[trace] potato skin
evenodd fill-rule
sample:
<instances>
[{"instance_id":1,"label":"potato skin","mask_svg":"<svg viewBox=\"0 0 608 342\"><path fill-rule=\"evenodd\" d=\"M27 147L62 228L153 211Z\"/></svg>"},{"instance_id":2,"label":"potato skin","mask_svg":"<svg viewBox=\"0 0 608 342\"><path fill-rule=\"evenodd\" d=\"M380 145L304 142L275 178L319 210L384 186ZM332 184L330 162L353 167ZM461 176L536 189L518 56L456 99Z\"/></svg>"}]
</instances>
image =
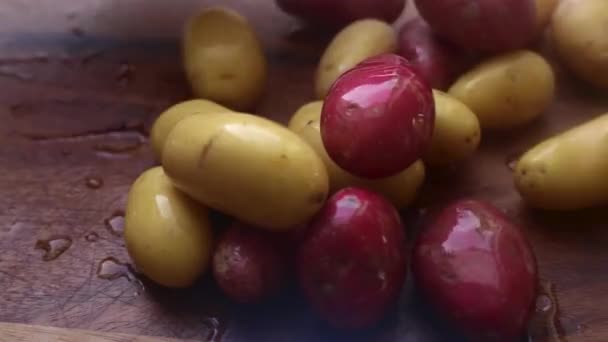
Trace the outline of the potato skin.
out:
<instances>
[{"instance_id":1,"label":"potato skin","mask_svg":"<svg viewBox=\"0 0 608 342\"><path fill-rule=\"evenodd\" d=\"M258 102L264 90L267 77L267 64L261 44L253 30L244 17L231 10L223 8L211 8L202 11L191 18L186 26L183 41L183 58L185 71L193 91L196 96L214 101L235 110L251 110Z\"/></svg>"},{"instance_id":2,"label":"potato skin","mask_svg":"<svg viewBox=\"0 0 608 342\"><path fill-rule=\"evenodd\" d=\"M435 103L435 124L432 137L430 150L425 155L424 160L428 165L439 166L450 164L464 159L471 155L476 151L481 139L481 129L476 115L463 103L448 94L438 90L433 90L433 95Z\"/></svg>"},{"instance_id":3,"label":"potato skin","mask_svg":"<svg viewBox=\"0 0 608 342\"><path fill-rule=\"evenodd\" d=\"M289 230L306 221L321 207L328 193L328 177L324 164L311 147L294 133L279 124L258 116L239 113L228 113L220 115L196 115L185 118L176 125L167 138L162 163L168 175L178 188L210 207L250 224L271 230Z\"/></svg>"},{"instance_id":4,"label":"potato skin","mask_svg":"<svg viewBox=\"0 0 608 342\"><path fill-rule=\"evenodd\" d=\"M608 25L608 1L602 0L562 0L553 14L552 23L552 35L555 48L562 61L580 78L604 90L608 90L608 60L607 56L608 44L606 29Z\"/></svg>"},{"instance_id":5,"label":"potato skin","mask_svg":"<svg viewBox=\"0 0 608 342\"><path fill-rule=\"evenodd\" d=\"M128 252L138 270L155 282L163 286L180 288L190 286L207 270L210 263L213 238L207 209L174 188L160 166L146 171L138 177L130 189L126 208L124 238Z\"/></svg>"},{"instance_id":6,"label":"potato skin","mask_svg":"<svg viewBox=\"0 0 608 342\"><path fill-rule=\"evenodd\" d=\"M157 159L158 160L162 160L162 152L166 138L169 133L176 124L182 119L191 115L202 114L222 113L231 112L231 110L211 101L200 99L195 99L182 102L172 106L159 115L151 129L150 136L152 149Z\"/></svg>"},{"instance_id":7,"label":"potato skin","mask_svg":"<svg viewBox=\"0 0 608 342\"><path fill-rule=\"evenodd\" d=\"M423 162L419 160L405 170L391 177L376 179L366 179L357 177L340 168L328 155L322 143L320 132L320 121L321 109L323 102L317 101L303 106L293 115L289 123L289 128L297 134L304 140L314 149L324 162L329 176L331 193L334 193L344 188L351 187L359 187L375 191L383 195L393 203L393 205L399 209L403 209L409 206L414 200L425 179L425 166Z\"/></svg>"},{"instance_id":8,"label":"potato skin","mask_svg":"<svg viewBox=\"0 0 608 342\"><path fill-rule=\"evenodd\" d=\"M362 19L354 22L346 27L337 34L328 46L322 56L316 73L315 92L318 99L324 99L333 83L341 75L367 58L386 53L395 52L397 49L397 35L391 26L384 22L374 19Z\"/></svg>"},{"instance_id":9,"label":"potato skin","mask_svg":"<svg viewBox=\"0 0 608 342\"><path fill-rule=\"evenodd\" d=\"M558 0L535 0L536 4L536 8L537 26L539 31L543 30L547 27L551 20L554 11L558 3Z\"/></svg>"},{"instance_id":10,"label":"potato skin","mask_svg":"<svg viewBox=\"0 0 608 342\"><path fill-rule=\"evenodd\" d=\"M455 202L443 209L424 226L415 243L412 259L412 273L416 285L435 309L468 335L470 341L517 341L523 336L535 302L538 279L536 261L530 246L520 228L506 218L498 209L487 203L475 200L464 199Z\"/></svg>"},{"instance_id":11,"label":"potato skin","mask_svg":"<svg viewBox=\"0 0 608 342\"><path fill-rule=\"evenodd\" d=\"M534 147L520 158L515 169L515 185L521 196L530 206L550 210L574 210L601 205L608 202L608 183L606 179L608 172L608 112L594 119L548 139Z\"/></svg>"},{"instance_id":12,"label":"potato skin","mask_svg":"<svg viewBox=\"0 0 608 342\"><path fill-rule=\"evenodd\" d=\"M463 75L453 84L448 93L465 104L476 114L483 129L501 130L508 129L528 123L542 114L553 101L555 90L555 77L552 68L543 57L532 51L522 50L497 56L482 63Z\"/></svg>"}]
</instances>

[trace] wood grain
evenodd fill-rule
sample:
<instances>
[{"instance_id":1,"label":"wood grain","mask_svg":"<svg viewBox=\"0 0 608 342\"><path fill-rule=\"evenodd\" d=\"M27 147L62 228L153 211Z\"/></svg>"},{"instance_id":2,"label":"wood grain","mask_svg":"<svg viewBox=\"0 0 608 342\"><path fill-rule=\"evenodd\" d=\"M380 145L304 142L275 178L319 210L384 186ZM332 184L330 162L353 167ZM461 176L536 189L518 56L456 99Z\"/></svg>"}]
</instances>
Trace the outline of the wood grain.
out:
<instances>
[{"instance_id":1,"label":"wood grain","mask_svg":"<svg viewBox=\"0 0 608 342\"><path fill-rule=\"evenodd\" d=\"M155 164L146 138L151 122L166 106L190 96L181 68L177 38L184 18L196 8L221 4L232 7L247 16L261 37L272 67L265 97L256 113L284 122L302 104L312 99L312 81L315 65L329 35L304 28L295 20L281 13L270 0L180 1L175 4L159 0L39 0L5 0L0 3L0 205L0 321L92 331L201 340L252 341L334 341L457 341L458 336L436 318L408 283L395 311L375 330L350 335L329 330L316 319L293 288L275 300L262 306L242 307L227 302L207 277L191 289L180 291L162 290L133 273L119 232L107 228L109 219L118 228L127 190L139 173ZM547 137L608 110L608 98L574 79L555 62L559 82L558 99L539 121L508 135L484 134L482 146L474 158L448 171L432 172L416 206L406 214L408 226L414 231L419 213L455 197L470 196L490 200L524 226L536 253L545 287L552 289L553 307L535 317L531 331L535 341L608 341L608 233L608 216L604 208L562 215L527 209L515 191L508 162L533 145ZM56 247L68 248L52 261L44 261L45 251L35 246L54 237ZM551 48L542 43L536 48L551 57Z\"/></svg>"}]
</instances>

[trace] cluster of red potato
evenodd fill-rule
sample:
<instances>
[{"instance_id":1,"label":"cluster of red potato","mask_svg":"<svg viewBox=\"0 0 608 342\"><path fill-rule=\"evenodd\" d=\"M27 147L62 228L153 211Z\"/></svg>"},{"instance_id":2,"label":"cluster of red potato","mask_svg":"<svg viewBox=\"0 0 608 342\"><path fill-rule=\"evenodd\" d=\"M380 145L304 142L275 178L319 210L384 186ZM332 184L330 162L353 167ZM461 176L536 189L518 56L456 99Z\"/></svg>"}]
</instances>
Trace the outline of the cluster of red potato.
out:
<instances>
[{"instance_id":1,"label":"cluster of red potato","mask_svg":"<svg viewBox=\"0 0 608 342\"><path fill-rule=\"evenodd\" d=\"M237 302L256 303L278 292L294 272L305 297L321 318L338 329L368 328L380 321L397 301L410 265L415 284L433 306L473 340L514 341L524 333L536 298L537 274L535 257L520 228L491 204L471 199L459 200L427 218L409 253L406 246L409 239L398 211L410 205L424 180L425 168L457 163L473 154L485 133L519 127L542 115L554 98L555 78L551 66L542 55L527 49L553 21L553 37L562 59L578 76L600 87L608 88L607 36L577 30L576 23L591 29L608 23L608 2L601 0L485 0L416 0L421 16L394 30L389 24L404 10L405 0L375 1L278 0L278 5L288 13L321 25L342 27L321 58L314 87L319 100L305 105L293 115L287 127L241 111L252 110L263 91L267 67L260 42L244 18L227 9L207 9L189 21L184 40L185 71L198 99L177 104L161 115L150 132L154 151L162 166L144 173L132 186L126 213L125 237L128 251L141 272L158 283L173 287L189 286L209 268L223 293ZM608 173L608 161L593 161L608 150L608 114L538 145L519 160L514 181L524 200L534 207L563 210L587 207L608 201L608 189L602 176ZM235 218L236 222L214 239L207 214L207 207ZM581 178L579 187L564 177L566 168Z\"/></svg>"}]
</instances>

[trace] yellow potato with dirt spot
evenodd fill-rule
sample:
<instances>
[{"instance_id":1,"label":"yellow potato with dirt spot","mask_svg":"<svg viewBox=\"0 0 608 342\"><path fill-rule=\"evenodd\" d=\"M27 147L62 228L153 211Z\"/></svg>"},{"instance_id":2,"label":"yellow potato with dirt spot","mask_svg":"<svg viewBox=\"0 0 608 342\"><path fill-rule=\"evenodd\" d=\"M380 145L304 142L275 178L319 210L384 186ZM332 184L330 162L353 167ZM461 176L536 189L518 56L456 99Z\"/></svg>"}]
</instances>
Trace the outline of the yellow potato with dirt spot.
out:
<instances>
[{"instance_id":1,"label":"yellow potato with dirt spot","mask_svg":"<svg viewBox=\"0 0 608 342\"><path fill-rule=\"evenodd\" d=\"M517 164L515 171L515 181L516 187L525 201L530 205L534 207L552 210L573 210L602 205L608 203L608 113L605 114L553 137L539 144L523 155Z\"/></svg>"},{"instance_id":2,"label":"yellow potato with dirt spot","mask_svg":"<svg viewBox=\"0 0 608 342\"><path fill-rule=\"evenodd\" d=\"M192 285L209 267L213 242L212 232L206 209L175 188L160 166L146 171L138 177L129 191L125 217L124 237L127 250L138 270L155 282L163 286L180 288Z\"/></svg>"},{"instance_id":3,"label":"yellow potato with dirt spot","mask_svg":"<svg viewBox=\"0 0 608 342\"><path fill-rule=\"evenodd\" d=\"M439 166L453 163L464 159L473 154L479 145L481 137L481 129L476 115L463 103L448 94L438 90L433 90L433 94L435 105L435 122L430 150L425 155L424 160L427 165Z\"/></svg>"},{"instance_id":4,"label":"yellow potato with dirt spot","mask_svg":"<svg viewBox=\"0 0 608 342\"><path fill-rule=\"evenodd\" d=\"M353 175L340 168L328 155L323 145L320 132L320 118L323 102L317 101L302 106L291 118L289 124L289 128L305 140L317 153L322 159L326 166L330 181L330 188L332 193L344 188L351 186L363 187L377 192L383 195L390 200L397 208L401 209L405 208L413 202L419 189L423 184L425 177L425 168L422 161L417 161L405 170L393 176L385 178L372 180L360 178Z\"/></svg>"},{"instance_id":5,"label":"yellow potato with dirt spot","mask_svg":"<svg viewBox=\"0 0 608 342\"><path fill-rule=\"evenodd\" d=\"M324 99L335 80L346 71L352 68L367 58L386 53L391 53L397 51L397 35L394 29L388 24L382 21L375 19L364 19L353 22L338 33L330 43L322 56L316 73L315 92L318 99Z\"/></svg>"},{"instance_id":6,"label":"yellow potato with dirt spot","mask_svg":"<svg viewBox=\"0 0 608 342\"><path fill-rule=\"evenodd\" d=\"M453 84L448 93L465 104L476 114L483 129L503 130L512 128L528 123L544 113L554 99L555 87L555 77L552 68L544 58L535 52L524 50L520 50L493 57L478 65L463 75Z\"/></svg>"},{"instance_id":7,"label":"yellow potato with dirt spot","mask_svg":"<svg viewBox=\"0 0 608 342\"><path fill-rule=\"evenodd\" d=\"M240 113L227 113L220 115L194 115L181 120L170 133L165 143L162 164L175 186L207 206L261 228L276 231L289 230L307 221L321 208L328 194L328 176L323 162L306 142L282 125L258 116Z\"/></svg>"},{"instance_id":8,"label":"yellow potato with dirt spot","mask_svg":"<svg viewBox=\"0 0 608 342\"><path fill-rule=\"evenodd\" d=\"M196 99L179 103L170 107L159 116L152 127L150 134L151 145L155 155L158 160L162 160L162 152L167 135L177 123L186 117L193 115L202 114L223 113L232 112L231 110L211 101L200 99Z\"/></svg>"},{"instance_id":9,"label":"yellow potato with dirt spot","mask_svg":"<svg viewBox=\"0 0 608 342\"><path fill-rule=\"evenodd\" d=\"M257 104L263 93L267 78L267 64L261 44L253 29L244 17L232 10L221 8L211 8L202 11L190 19L186 26L183 42L183 59L186 75L193 91L196 96L214 101L235 110L250 110Z\"/></svg>"}]
</instances>

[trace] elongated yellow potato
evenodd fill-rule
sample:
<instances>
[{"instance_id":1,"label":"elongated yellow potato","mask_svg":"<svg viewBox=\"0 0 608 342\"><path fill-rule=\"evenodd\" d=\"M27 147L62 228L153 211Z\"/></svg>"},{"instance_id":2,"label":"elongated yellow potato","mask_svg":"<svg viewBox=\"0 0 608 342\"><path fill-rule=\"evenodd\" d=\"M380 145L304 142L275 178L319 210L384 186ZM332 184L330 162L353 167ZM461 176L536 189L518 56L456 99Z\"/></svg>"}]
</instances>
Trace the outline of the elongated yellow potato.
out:
<instances>
[{"instance_id":1,"label":"elongated yellow potato","mask_svg":"<svg viewBox=\"0 0 608 342\"><path fill-rule=\"evenodd\" d=\"M209 267L212 249L212 233L206 208L198 204L175 188L160 167L155 167L143 173L134 183L129 192L125 218L124 238L127 250L138 270L155 282L163 286L180 288L192 285Z\"/></svg>"},{"instance_id":2,"label":"elongated yellow potato","mask_svg":"<svg viewBox=\"0 0 608 342\"><path fill-rule=\"evenodd\" d=\"M320 61L316 74L315 91L318 99L323 99L327 94L331 86L340 75L352 68L367 58L386 53L395 52L397 49L397 36L393 28L388 24L382 21L374 19L364 19L353 22L337 34L326 49Z\"/></svg>"},{"instance_id":3,"label":"elongated yellow potato","mask_svg":"<svg viewBox=\"0 0 608 342\"><path fill-rule=\"evenodd\" d=\"M390 200L397 208L401 209L405 208L413 202L419 189L423 183L425 178L425 168L423 162L419 160L403 171L393 176L380 179L363 179L355 176L340 168L328 155L323 145L320 132L320 117L323 101L317 101L302 106L292 117L289 123L289 128L305 140L317 153L322 159L326 166L330 181L330 188L332 193L344 188L351 186L363 187L377 192L383 195Z\"/></svg>"},{"instance_id":4,"label":"elongated yellow potato","mask_svg":"<svg viewBox=\"0 0 608 342\"><path fill-rule=\"evenodd\" d=\"M459 161L468 157L476 151L481 139L481 129L476 115L464 104L450 95L438 90L433 90L433 95L435 103L435 124L430 148L429 152L425 155L424 160L427 165L445 165Z\"/></svg>"},{"instance_id":5,"label":"elongated yellow potato","mask_svg":"<svg viewBox=\"0 0 608 342\"><path fill-rule=\"evenodd\" d=\"M530 122L542 114L554 99L555 85L554 73L551 67L543 57L533 51L521 50L508 53L494 57L480 64L460 77L450 89L448 93L468 106L478 117L482 129L508 129Z\"/></svg>"},{"instance_id":6,"label":"elongated yellow potato","mask_svg":"<svg viewBox=\"0 0 608 342\"><path fill-rule=\"evenodd\" d=\"M221 8L209 8L192 17L186 26L183 42L183 56L185 71L193 91L196 96L211 100L236 110L248 110L253 108L259 100L264 90L267 77L267 64L260 41L245 18L232 10Z\"/></svg>"},{"instance_id":7,"label":"elongated yellow potato","mask_svg":"<svg viewBox=\"0 0 608 342\"><path fill-rule=\"evenodd\" d=\"M566 131L539 144L523 155L517 164L515 171L515 183L518 190L525 201L534 207L553 210L574 210L608 203L608 112L602 116Z\"/></svg>"},{"instance_id":8,"label":"elongated yellow potato","mask_svg":"<svg viewBox=\"0 0 608 342\"><path fill-rule=\"evenodd\" d=\"M228 113L220 115L197 115L188 117L179 122L170 133L165 144L162 163L167 173L177 187L208 206L235 217L245 222L270 230L279 231L291 229L308 220L323 205L328 193L328 176L323 162L308 144L284 126L257 116L239 113Z\"/></svg>"},{"instance_id":9,"label":"elongated yellow potato","mask_svg":"<svg viewBox=\"0 0 608 342\"><path fill-rule=\"evenodd\" d=\"M156 120L151 130L150 135L151 145L154 153L158 160L162 160L162 151L167 136L172 129L178 122L184 118L192 115L201 114L221 113L232 112L231 110L211 101L200 99L196 99L179 103L172 106L162 113Z\"/></svg>"}]
</instances>

